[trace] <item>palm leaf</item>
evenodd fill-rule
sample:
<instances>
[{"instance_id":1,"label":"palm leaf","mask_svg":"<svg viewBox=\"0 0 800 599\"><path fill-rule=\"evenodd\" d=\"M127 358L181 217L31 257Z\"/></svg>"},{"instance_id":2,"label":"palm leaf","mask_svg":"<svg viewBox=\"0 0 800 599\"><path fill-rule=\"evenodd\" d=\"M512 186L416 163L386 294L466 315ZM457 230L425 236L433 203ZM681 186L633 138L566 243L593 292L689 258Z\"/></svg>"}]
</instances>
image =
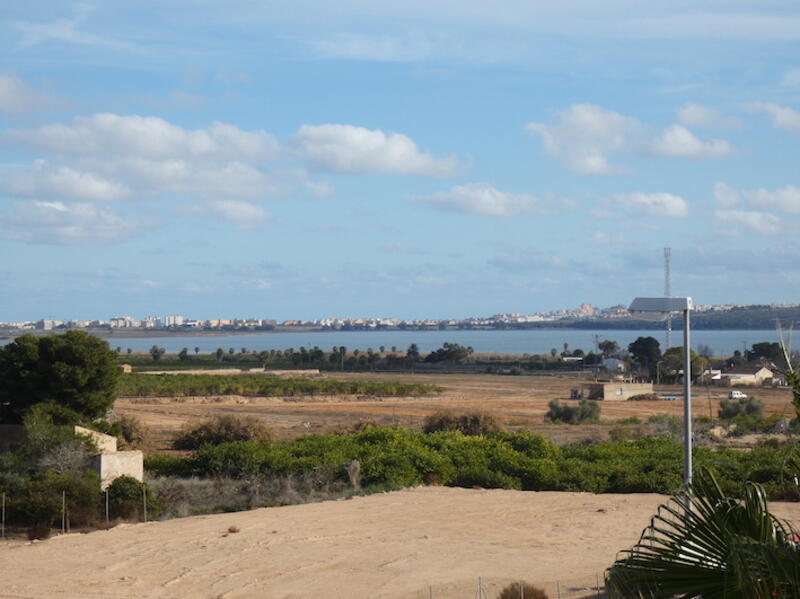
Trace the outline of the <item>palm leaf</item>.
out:
<instances>
[{"instance_id":1,"label":"palm leaf","mask_svg":"<svg viewBox=\"0 0 800 599\"><path fill-rule=\"evenodd\" d=\"M701 596L705 599L737 598L800 597L800 555L789 538L792 532L789 526L769 513L763 487L748 482L743 502L725 497L712 473L701 469L687 493L676 496L660 507L634 547L621 553L606 575L609 596L616 598L645 597L656 599L675 597L685 599Z\"/></svg>"}]
</instances>

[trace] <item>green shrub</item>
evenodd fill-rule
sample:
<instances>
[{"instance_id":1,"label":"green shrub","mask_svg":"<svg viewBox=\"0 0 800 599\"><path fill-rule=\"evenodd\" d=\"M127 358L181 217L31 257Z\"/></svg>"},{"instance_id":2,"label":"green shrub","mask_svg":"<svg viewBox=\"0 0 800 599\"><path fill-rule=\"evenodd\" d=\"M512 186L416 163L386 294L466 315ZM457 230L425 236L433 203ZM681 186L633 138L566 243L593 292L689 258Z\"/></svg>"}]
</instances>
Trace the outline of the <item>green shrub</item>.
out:
<instances>
[{"instance_id":1,"label":"green shrub","mask_svg":"<svg viewBox=\"0 0 800 599\"><path fill-rule=\"evenodd\" d=\"M595 401L591 401L584 399L580 400L579 404L575 406L562 404L559 400L555 399L550 401L548 405L549 409L545 417L548 420L555 422L562 422L570 424L576 424L588 420L598 420L600 416L600 405Z\"/></svg>"},{"instance_id":2,"label":"green shrub","mask_svg":"<svg viewBox=\"0 0 800 599\"><path fill-rule=\"evenodd\" d=\"M755 398L748 398L744 399L722 399L720 402L720 408L717 415L722 419L732 419L738 416L746 416L761 420L763 413L763 403L759 400Z\"/></svg>"},{"instance_id":3,"label":"green shrub","mask_svg":"<svg viewBox=\"0 0 800 599\"><path fill-rule=\"evenodd\" d=\"M426 417L422 430L426 433L432 433L442 431L458 431L465 435L471 436L484 435L491 432L499 431L500 427L496 419L493 415L482 412L470 412L459 414L454 414L446 412L439 412Z\"/></svg>"},{"instance_id":4,"label":"green shrub","mask_svg":"<svg viewBox=\"0 0 800 599\"><path fill-rule=\"evenodd\" d=\"M188 428L181 432L177 438L173 440L173 448L184 450L196 449L206 444L217 445L224 443L239 441L268 441L270 436L268 429L262 421L255 417L240 417L233 415L221 415L193 427Z\"/></svg>"},{"instance_id":5,"label":"green shrub","mask_svg":"<svg viewBox=\"0 0 800 599\"><path fill-rule=\"evenodd\" d=\"M143 519L145 502L147 507L147 516L149 520L155 519L161 514L161 506L148 485L128 476L120 476L113 481L107 489L110 516L112 519L139 520Z\"/></svg>"}]
</instances>

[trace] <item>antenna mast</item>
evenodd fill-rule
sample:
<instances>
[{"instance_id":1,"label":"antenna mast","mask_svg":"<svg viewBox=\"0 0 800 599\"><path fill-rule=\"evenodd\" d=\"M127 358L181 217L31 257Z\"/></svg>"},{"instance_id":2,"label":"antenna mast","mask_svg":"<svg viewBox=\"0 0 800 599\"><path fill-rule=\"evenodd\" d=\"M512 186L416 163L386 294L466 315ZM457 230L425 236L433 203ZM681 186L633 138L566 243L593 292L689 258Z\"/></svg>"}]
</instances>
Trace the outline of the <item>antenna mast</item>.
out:
<instances>
[{"instance_id":1,"label":"antenna mast","mask_svg":"<svg viewBox=\"0 0 800 599\"><path fill-rule=\"evenodd\" d=\"M671 297L671 247L664 247L664 268L665 274L664 293L665 297ZM672 325L672 317L670 313L666 320L666 344L665 351L671 347Z\"/></svg>"}]
</instances>

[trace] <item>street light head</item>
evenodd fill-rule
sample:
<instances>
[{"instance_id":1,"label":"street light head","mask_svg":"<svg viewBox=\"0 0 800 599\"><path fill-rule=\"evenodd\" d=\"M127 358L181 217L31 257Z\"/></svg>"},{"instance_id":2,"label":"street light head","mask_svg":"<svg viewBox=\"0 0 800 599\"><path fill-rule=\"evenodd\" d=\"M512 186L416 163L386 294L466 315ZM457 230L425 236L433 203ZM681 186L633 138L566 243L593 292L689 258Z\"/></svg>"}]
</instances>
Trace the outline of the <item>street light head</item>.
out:
<instances>
[{"instance_id":1,"label":"street light head","mask_svg":"<svg viewBox=\"0 0 800 599\"><path fill-rule=\"evenodd\" d=\"M679 298L667 297L639 297L634 299L629 308L629 311L634 317L647 320L653 320L657 321L666 319L670 313L691 310L693 306L692 299L688 297Z\"/></svg>"}]
</instances>

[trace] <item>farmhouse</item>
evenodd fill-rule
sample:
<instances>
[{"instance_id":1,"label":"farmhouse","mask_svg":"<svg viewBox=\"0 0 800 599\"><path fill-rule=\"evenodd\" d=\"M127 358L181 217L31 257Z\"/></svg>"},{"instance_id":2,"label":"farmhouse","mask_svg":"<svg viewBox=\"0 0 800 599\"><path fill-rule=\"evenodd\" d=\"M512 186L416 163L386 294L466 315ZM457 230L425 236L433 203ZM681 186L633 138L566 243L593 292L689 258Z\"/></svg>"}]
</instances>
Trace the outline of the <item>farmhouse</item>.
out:
<instances>
[{"instance_id":1,"label":"farmhouse","mask_svg":"<svg viewBox=\"0 0 800 599\"><path fill-rule=\"evenodd\" d=\"M583 399L613 401L624 401L635 395L653 393L653 383L634 383L619 381L614 381L610 382L606 382L586 383L577 388L571 389L571 399Z\"/></svg>"},{"instance_id":2,"label":"farmhouse","mask_svg":"<svg viewBox=\"0 0 800 599\"><path fill-rule=\"evenodd\" d=\"M752 386L761 385L767 382L771 382L774 377L773 371L765 367L752 367L750 368L734 368L721 373L719 381L722 386L750 385Z\"/></svg>"}]
</instances>

